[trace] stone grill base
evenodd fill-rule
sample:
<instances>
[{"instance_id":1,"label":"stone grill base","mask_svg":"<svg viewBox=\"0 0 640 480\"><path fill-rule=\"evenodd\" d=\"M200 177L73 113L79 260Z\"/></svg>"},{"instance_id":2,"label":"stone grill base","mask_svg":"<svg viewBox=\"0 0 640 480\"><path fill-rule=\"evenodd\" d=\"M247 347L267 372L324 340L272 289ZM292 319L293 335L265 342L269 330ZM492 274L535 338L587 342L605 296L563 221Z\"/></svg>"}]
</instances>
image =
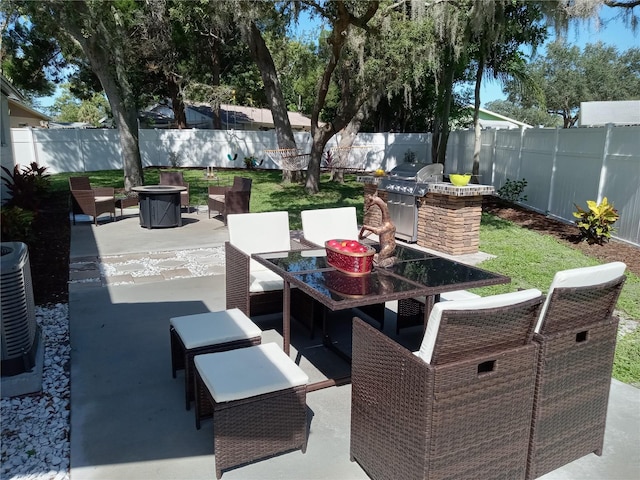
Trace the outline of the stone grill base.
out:
<instances>
[{"instance_id":1,"label":"stone grill base","mask_svg":"<svg viewBox=\"0 0 640 480\"><path fill-rule=\"evenodd\" d=\"M479 251L479 233L482 208L482 195L457 197L448 195L430 193L421 199L421 205L418 211L418 235L417 244L423 247L433 249L447 254L456 255L475 253Z\"/></svg>"}]
</instances>

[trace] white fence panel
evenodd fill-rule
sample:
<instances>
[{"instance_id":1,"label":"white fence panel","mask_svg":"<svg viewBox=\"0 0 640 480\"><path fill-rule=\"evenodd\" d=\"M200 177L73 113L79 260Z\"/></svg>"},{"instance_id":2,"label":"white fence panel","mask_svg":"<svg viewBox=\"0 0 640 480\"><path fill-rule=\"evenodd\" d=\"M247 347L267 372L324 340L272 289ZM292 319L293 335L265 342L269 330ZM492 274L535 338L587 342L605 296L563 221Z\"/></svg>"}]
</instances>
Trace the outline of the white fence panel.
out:
<instances>
[{"instance_id":1,"label":"white fence panel","mask_svg":"<svg viewBox=\"0 0 640 480\"><path fill-rule=\"evenodd\" d=\"M586 206L586 200L596 200L602 165L602 155L605 137L605 129L568 129L559 136L558 141L554 182L549 209L549 213L567 220L573 219L572 213L575 209L576 204L582 207Z\"/></svg>"},{"instance_id":2,"label":"white fence panel","mask_svg":"<svg viewBox=\"0 0 640 480\"><path fill-rule=\"evenodd\" d=\"M527 186L523 193L527 197L526 204L539 211L546 212L551 189L555 144L557 131L545 129L528 129L523 132L520 177L514 180L527 180Z\"/></svg>"},{"instance_id":3,"label":"white fence panel","mask_svg":"<svg viewBox=\"0 0 640 480\"><path fill-rule=\"evenodd\" d=\"M637 128L631 127L615 127L609 126L609 140L597 200L599 201L606 196L619 212L620 218L616 223L616 236L640 244L640 135Z\"/></svg>"},{"instance_id":4,"label":"white fence panel","mask_svg":"<svg viewBox=\"0 0 640 480\"><path fill-rule=\"evenodd\" d=\"M495 156L493 174L493 184L496 190L505 184L507 179L513 180L517 180L521 179L520 172L520 167L521 131L517 130L496 130Z\"/></svg>"}]
</instances>

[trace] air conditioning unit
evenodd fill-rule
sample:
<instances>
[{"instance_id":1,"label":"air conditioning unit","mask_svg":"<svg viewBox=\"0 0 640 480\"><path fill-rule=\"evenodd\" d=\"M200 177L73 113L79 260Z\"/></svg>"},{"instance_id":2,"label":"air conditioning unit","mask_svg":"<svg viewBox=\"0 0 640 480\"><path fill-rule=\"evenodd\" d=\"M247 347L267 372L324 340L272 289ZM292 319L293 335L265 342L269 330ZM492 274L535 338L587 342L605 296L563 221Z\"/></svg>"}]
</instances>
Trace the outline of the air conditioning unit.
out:
<instances>
[{"instance_id":1,"label":"air conditioning unit","mask_svg":"<svg viewBox=\"0 0 640 480\"><path fill-rule=\"evenodd\" d=\"M0 247L0 290L1 312L0 316L1 334L0 352L1 360L1 377L14 376L32 370L35 364L39 337L37 324L35 318L35 310L29 258L27 245L20 242L1 242Z\"/></svg>"}]
</instances>

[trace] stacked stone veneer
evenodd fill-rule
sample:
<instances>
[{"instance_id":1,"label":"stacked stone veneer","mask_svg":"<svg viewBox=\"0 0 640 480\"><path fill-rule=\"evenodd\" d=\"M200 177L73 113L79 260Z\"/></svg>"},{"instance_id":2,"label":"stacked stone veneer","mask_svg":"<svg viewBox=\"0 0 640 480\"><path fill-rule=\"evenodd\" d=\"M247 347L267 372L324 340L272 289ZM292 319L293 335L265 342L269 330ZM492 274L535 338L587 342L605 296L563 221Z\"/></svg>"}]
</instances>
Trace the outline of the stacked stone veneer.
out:
<instances>
[{"instance_id":1,"label":"stacked stone veneer","mask_svg":"<svg viewBox=\"0 0 640 480\"><path fill-rule=\"evenodd\" d=\"M480 185L471 185L463 187L457 187L447 183L429 184L429 189L427 195L421 199L421 204L418 211L418 223L417 244L421 246L452 255L475 253L479 251L479 235L483 195L492 194L494 190L492 186Z\"/></svg>"}]
</instances>

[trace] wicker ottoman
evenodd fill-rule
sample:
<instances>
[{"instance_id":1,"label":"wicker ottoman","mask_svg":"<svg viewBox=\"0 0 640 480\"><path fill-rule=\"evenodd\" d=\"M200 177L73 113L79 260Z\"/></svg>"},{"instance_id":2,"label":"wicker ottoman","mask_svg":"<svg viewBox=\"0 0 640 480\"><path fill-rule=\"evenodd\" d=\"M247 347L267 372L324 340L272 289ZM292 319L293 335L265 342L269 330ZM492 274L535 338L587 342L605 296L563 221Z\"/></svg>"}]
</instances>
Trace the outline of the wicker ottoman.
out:
<instances>
[{"instance_id":1,"label":"wicker ottoman","mask_svg":"<svg viewBox=\"0 0 640 480\"><path fill-rule=\"evenodd\" d=\"M222 471L289 451L300 449L305 453L307 444L306 387L309 378L274 342L240 349L196 356L194 360L196 386L196 428L200 428L201 419L212 416L214 420L214 447L217 479L221 477Z\"/></svg>"},{"instance_id":2,"label":"wicker ottoman","mask_svg":"<svg viewBox=\"0 0 640 480\"><path fill-rule=\"evenodd\" d=\"M172 366L172 376L176 379L176 371L185 369L185 393L186 409L190 410L190 403L194 399L193 360L195 355L224 351L237 348L261 344L261 329L237 308L235 309L171 318L170 323L171 356Z\"/></svg>"}]
</instances>

